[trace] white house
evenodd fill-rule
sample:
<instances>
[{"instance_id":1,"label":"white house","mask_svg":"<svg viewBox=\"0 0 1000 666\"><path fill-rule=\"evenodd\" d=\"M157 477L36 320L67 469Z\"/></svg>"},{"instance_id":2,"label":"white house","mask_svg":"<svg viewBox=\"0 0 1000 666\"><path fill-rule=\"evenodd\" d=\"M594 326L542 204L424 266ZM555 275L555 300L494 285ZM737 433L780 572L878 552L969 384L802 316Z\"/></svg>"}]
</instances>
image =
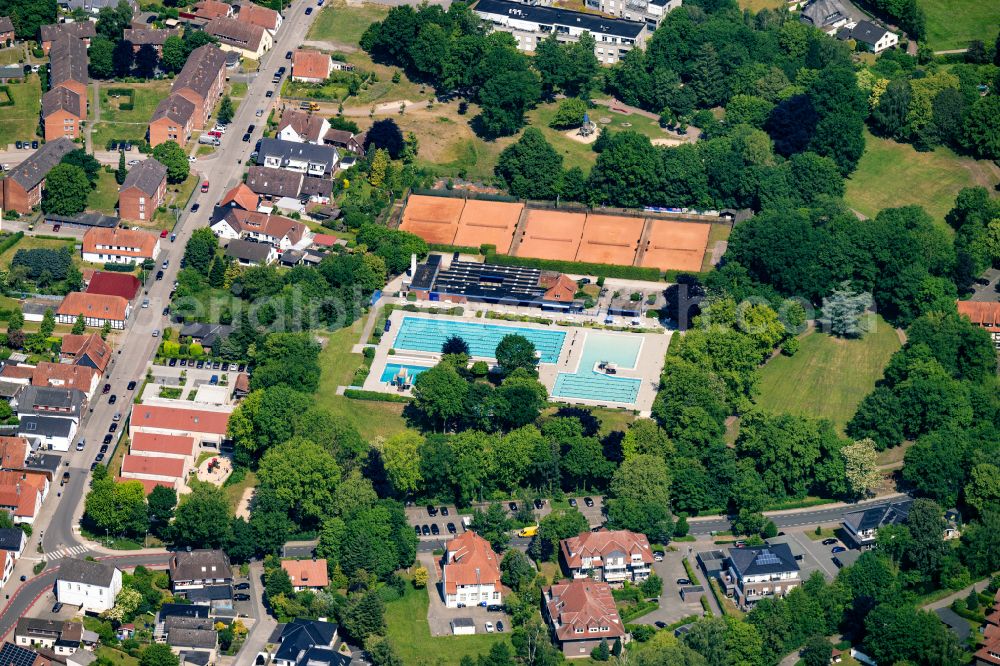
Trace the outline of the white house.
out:
<instances>
[{"instance_id":1,"label":"white house","mask_svg":"<svg viewBox=\"0 0 1000 666\"><path fill-rule=\"evenodd\" d=\"M14 568L15 558L12 553L5 551L0 551L0 560L2 560L2 574L0 574L0 587L6 587Z\"/></svg>"},{"instance_id":2,"label":"white house","mask_svg":"<svg viewBox=\"0 0 1000 666\"><path fill-rule=\"evenodd\" d=\"M284 112L280 123L278 127L277 138L283 141L298 143L311 143L317 145L324 145L324 140L331 128L328 119L318 115L290 109Z\"/></svg>"},{"instance_id":3,"label":"white house","mask_svg":"<svg viewBox=\"0 0 1000 666\"><path fill-rule=\"evenodd\" d=\"M775 596L779 597L787 594L801 583L800 568L787 544L779 543L768 546L729 549L729 573L726 590L735 592L744 608L752 607L759 599Z\"/></svg>"},{"instance_id":4,"label":"white house","mask_svg":"<svg viewBox=\"0 0 1000 666\"><path fill-rule=\"evenodd\" d=\"M304 247L311 243L313 235L303 223L280 216L261 212L231 208L222 219L213 224L211 228L217 237L226 241L243 240L271 246L282 252L297 247Z\"/></svg>"},{"instance_id":5,"label":"white house","mask_svg":"<svg viewBox=\"0 0 1000 666\"><path fill-rule=\"evenodd\" d=\"M120 570L113 566L103 563L72 558L61 560L56 586L56 598L61 603L79 607L84 611L99 613L109 610L114 606L115 600L122 587L122 575Z\"/></svg>"},{"instance_id":6,"label":"white house","mask_svg":"<svg viewBox=\"0 0 1000 666\"><path fill-rule=\"evenodd\" d=\"M487 541L472 531L468 531L451 540L448 544L442 568L442 588L447 608L457 608L465 606L475 606L483 602L493 606L502 604L499 559Z\"/></svg>"},{"instance_id":7,"label":"white house","mask_svg":"<svg viewBox=\"0 0 1000 666\"><path fill-rule=\"evenodd\" d=\"M858 22L855 26L847 25L850 29L849 37L857 42L866 46L868 50L874 53L878 53L898 45L899 39L898 35L867 20ZM846 28L843 28L837 32L839 38Z\"/></svg>"},{"instance_id":8,"label":"white house","mask_svg":"<svg viewBox=\"0 0 1000 666\"><path fill-rule=\"evenodd\" d=\"M323 177L332 175L339 161L339 152L331 146L313 144L265 138L261 140L257 161L265 167L283 169L312 176Z\"/></svg>"},{"instance_id":9,"label":"white house","mask_svg":"<svg viewBox=\"0 0 1000 666\"><path fill-rule=\"evenodd\" d=\"M133 264L154 259L158 256L160 249L159 237L151 233L117 227L112 228L94 227L85 232L82 245L82 257L84 261L95 263L112 263Z\"/></svg>"}]
</instances>

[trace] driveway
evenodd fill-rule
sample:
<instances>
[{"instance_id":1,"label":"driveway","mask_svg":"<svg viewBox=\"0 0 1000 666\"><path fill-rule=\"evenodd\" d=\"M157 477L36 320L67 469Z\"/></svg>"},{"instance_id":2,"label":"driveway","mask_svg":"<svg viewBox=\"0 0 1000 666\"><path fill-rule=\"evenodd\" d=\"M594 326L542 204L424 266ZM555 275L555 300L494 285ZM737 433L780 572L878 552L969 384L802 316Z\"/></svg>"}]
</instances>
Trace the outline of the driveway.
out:
<instances>
[{"instance_id":1,"label":"driveway","mask_svg":"<svg viewBox=\"0 0 1000 666\"><path fill-rule=\"evenodd\" d=\"M806 552L799 563L801 579L806 580L814 571L819 570L828 581L836 577L839 568L833 562L832 546L824 546L820 541L811 539L806 532L795 530L786 530L787 536Z\"/></svg>"},{"instance_id":2,"label":"driveway","mask_svg":"<svg viewBox=\"0 0 1000 666\"><path fill-rule=\"evenodd\" d=\"M417 557L420 564L428 569L429 577L427 592L429 597L428 614L427 620L432 636L448 636L453 635L450 622L457 618L471 618L475 624L476 633L485 633L485 623L490 622L496 625L497 621L502 621L506 632L510 630L510 622L505 613L487 611L485 607L478 606L455 609L446 608L440 586L441 575L439 558L430 553L420 552Z\"/></svg>"},{"instance_id":3,"label":"driveway","mask_svg":"<svg viewBox=\"0 0 1000 666\"><path fill-rule=\"evenodd\" d=\"M1000 301L1000 294L996 289L1000 280L1000 269L991 268L984 272L981 278L989 282L984 285L973 283L973 293L969 300L977 302L995 302Z\"/></svg>"},{"instance_id":4,"label":"driveway","mask_svg":"<svg viewBox=\"0 0 1000 666\"><path fill-rule=\"evenodd\" d=\"M697 596L689 596L686 601L681 598L676 580L689 577L683 566L683 551L665 553L663 561L653 563L653 571L663 579L663 588L660 598L660 607L656 610L635 620L636 623L650 625L660 622L667 624L672 624L686 617L693 615L701 616L703 609ZM706 595L711 592L706 589Z\"/></svg>"}]
</instances>

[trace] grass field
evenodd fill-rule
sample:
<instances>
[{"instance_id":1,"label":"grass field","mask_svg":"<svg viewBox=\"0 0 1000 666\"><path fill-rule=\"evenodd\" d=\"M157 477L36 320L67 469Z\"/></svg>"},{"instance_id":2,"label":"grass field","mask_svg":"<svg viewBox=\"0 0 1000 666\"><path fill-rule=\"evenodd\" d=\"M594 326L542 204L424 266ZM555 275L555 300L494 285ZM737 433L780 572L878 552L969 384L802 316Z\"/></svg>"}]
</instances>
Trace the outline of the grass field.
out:
<instances>
[{"instance_id":1,"label":"grass field","mask_svg":"<svg viewBox=\"0 0 1000 666\"><path fill-rule=\"evenodd\" d=\"M1000 168L988 161L959 156L948 148L940 147L931 152L918 152L910 145L875 137L865 131L866 149L856 170L847 183L845 198L850 207L871 218L883 208L919 204L936 220L943 224L944 216L951 209L958 191L964 187L982 185L991 190L1000 179Z\"/></svg>"},{"instance_id":2,"label":"grass field","mask_svg":"<svg viewBox=\"0 0 1000 666\"><path fill-rule=\"evenodd\" d=\"M347 7L346 3L342 1L336 1L324 7L314 21L307 35L307 40L318 40L353 46L357 46L363 33L371 23L382 20L388 13L390 7L373 4L364 4L360 6Z\"/></svg>"},{"instance_id":3,"label":"grass field","mask_svg":"<svg viewBox=\"0 0 1000 666\"><path fill-rule=\"evenodd\" d=\"M844 340L819 332L809 332L802 337L799 352L792 357L778 356L769 361L762 370L758 404L766 410L779 413L789 413L829 419L838 429L842 429L853 415L859 403L874 387L891 355L901 346L895 330L879 316L873 330L860 340Z\"/></svg>"},{"instance_id":4,"label":"grass field","mask_svg":"<svg viewBox=\"0 0 1000 666\"><path fill-rule=\"evenodd\" d=\"M87 205L87 210L95 210L112 216L115 212L118 200L118 195L119 187L116 181L114 173L108 173L102 169L99 173L99 177L96 188L92 190L88 198Z\"/></svg>"},{"instance_id":5,"label":"grass field","mask_svg":"<svg viewBox=\"0 0 1000 666\"><path fill-rule=\"evenodd\" d=\"M755 13L756 13L764 9L779 9L785 6L786 4L784 0L738 0L739 7L744 10L748 9Z\"/></svg>"},{"instance_id":6,"label":"grass field","mask_svg":"<svg viewBox=\"0 0 1000 666\"><path fill-rule=\"evenodd\" d=\"M1000 4L994 0L919 0L918 4L926 13L927 33L927 45L936 50L945 50L966 48L970 40L980 40L988 45L995 39L1000 18Z\"/></svg>"},{"instance_id":7,"label":"grass field","mask_svg":"<svg viewBox=\"0 0 1000 666\"><path fill-rule=\"evenodd\" d=\"M19 44L8 48L0 49L0 65L5 65L16 64L22 61L25 56L25 49L23 44Z\"/></svg>"},{"instance_id":8,"label":"grass field","mask_svg":"<svg viewBox=\"0 0 1000 666\"><path fill-rule=\"evenodd\" d=\"M434 591L413 589L412 585L407 585L405 594L401 599L385 604L385 616L387 628L387 637L397 652L402 662L408 666L441 666L458 664L464 656L474 657L487 653L495 642L508 640L508 633L480 633L470 636L431 637L427 619L429 601L427 595Z\"/></svg>"},{"instance_id":9,"label":"grass field","mask_svg":"<svg viewBox=\"0 0 1000 666\"><path fill-rule=\"evenodd\" d=\"M49 239L41 239L29 236L25 236L20 241L0 255L0 269L5 270L9 268L14 256L18 250L43 249L50 249L57 250L67 245L72 248L72 244L64 241Z\"/></svg>"},{"instance_id":10,"label":"grass field","mask_svg":"<svg viewBox=\"0 0 1000 666\"><path fill-rule=\"evenodd\" d=\"M37 74L32 74L22 83L11 83L6 85L15 105L0 108L3 120L0 124L0 147L5 147L19 140L35 139L39 123L41 90Z\"/></svg>"},{"instance_id":11,"label":"grass field","mask_svg":"<svg viewBox=\"0 0 1000 666\"><path fill-rule=\"evenodd\" d=\"M320 356L321 374L320 387L316 394L316 405L332 414L343 418L354 425L365 439L370 441L377 436L387 436L404 431L407 425L401 415L403 404L355 400L336 395L336 387L349 385L356 369L361 365L363 356L349 352L351 348L359 340L364 322L364 317L349 327L331 333L327 344Z\"/></svg>"},{"instance_id":12,"label":"grass field","mask_svg":"<svg viewBox=\"0 0 1000 666\"><path fill-rule=\"evenodd\" d=\"M110 123L101 121L92 125L92 138L95 149L103 150L110 140L139 141L145 139L148 126L148 123Z\"/></svg>"},{"instance_id":13,"label":"grass field","mask_svg":"<svg viewBox=\"0 0 1000 666\"><path fill-rule=\"evenodd\" d=\"M147 124L158 103L169 94L170 81L163 80L144 83L126 84L116 84L101 88L100 94L101 116L102 122L140 123ZM119 103L127 101L128 97L111 97L108 91L123 88L127 88L133 90L133 110L123 110L119 109Z\"/></svg>"},{"instance_id":14,"label":"grass field","mask_svg":"<svg viewBox=\"0 0 1000 666\"><path fill-rule=\"evenodd\" d=\"M119 650L102 646L97 649L96 654L98 658L104 659L115 666L138 666L139 660Z\"/></svg>"}]
</instances>

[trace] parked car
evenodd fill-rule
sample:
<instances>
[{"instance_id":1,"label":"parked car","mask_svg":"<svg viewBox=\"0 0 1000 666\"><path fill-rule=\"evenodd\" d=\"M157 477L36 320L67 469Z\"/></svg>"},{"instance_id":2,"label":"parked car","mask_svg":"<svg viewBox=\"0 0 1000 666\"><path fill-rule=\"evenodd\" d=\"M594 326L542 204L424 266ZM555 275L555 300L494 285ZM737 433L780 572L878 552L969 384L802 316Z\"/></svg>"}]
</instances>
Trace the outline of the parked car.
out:
<instances>
[{"instance_id":1,"label":"parked car","mask_svg":"<svg viewBox=\"0 0 1000 666\"><path fill-rule=\"evenodd\" d=\"M95 458L94 462L98 463L102 462L105 456L105 454L103 453L99 453Z\"/></svg>"},{"instance_id":2,"label":"parked car","mask_svg":"<svg viewBox=\"0 0 1000 666\"><path fill-rule=\"evenodd\" d=\"M502 605L496 604L490 604L486 607L488 612L501 612L502 610Z\"/></svg>"},{"instance_id":3,"label":"parked car","mask_svg":"<svg viewBox=\"0 0 1000 666\"><path fill-rule=\"evenodd\" d=\"M250 142L251 138L251 134L248 132L243 135L242 140L244 142Z\"/></svg>"},{"instance_id":4,"label":"parked car","mask_svg":"<svg viewBox=\"0 0 1000 666\"><path fill-rule=\"evenodd\" d=\"M312 14L313 10L313 8L312 7L308 7L304 12L306 16L310 16Z\"/></svg>"},{"instance_id":5,"label":"parked car","mask_svg":"<svg viewBox=\"0 0 1000 666\"><path fill-rule=\"evenodd\" d=\"M570 506L573 507L577 507L578 505L576 498L570 498L568 501Z\"/></svg>"},{"instance_id":6,"label":"parked car","mask_svg":"<svg viewBox=\"0 0 1000 666\"><path fill-rule=\"evenodd\" d=\"M441 516L448 516L449 514L449 510L447 506L443 506L440 508L440 512Z\"/></svg>"},{"instance_id":7,"label":"parked car","mask_svg":"<svg viewBox=\"0 0 1000 666\"><path fill-rule=\"evenodd\" d=\"M63 606L64 605L60 602L56 602L53 606L51 610L52 613L55 614L60 612Z\"/></svg>"},{"instance_id":8,"label":"parked car","mask_svg":"<svg viewBox=\"0 0 1000 666\"><path fill-rule=\"evenodd\" d=\"M200 203L195 202L192 206L190 210L191 214L197 212L200 208Z\"/></svg>"},{"instance_id":9,"label":"parked car","mask_svg":"<svg viewBox=\"0 0 1000 666\"><path fill-rule=\"evenodd\" d=\"M440 534L440 530L439 526L435 523L431 525L431 531L432 535L437 536Z\"/></svg>"},{"instance_id":10,"label":"parked car","mask_svg":"<svg viewBox=\"0 0 1000 666\"><path fill-rule=\"evenodd\" d=\"M544 500L537 498L534 501L534 507L536 510L540 510L543 508L544 504Z\"/></svg>"},{"instance_id":11,"label":"parked car","mask_svg":"<svg viewBox=\"0 0 1000 666\"><path fill-rule=\"evenodd\" d=\"M430 528L428 525L424 524L421 528L422 534L424 536L429 536L430 534Z\"/></svg>"},{"instance_id":12,"label":"parked car","mask_svg":"<svg viewBox=\"0 0 1000 666\"><path fill-rule=\"evenodd\" d=\"M53 227L53 231L56 232L60 231L61 227L61 223L56 223ZM9 171L9 165L2 165L4 171Z\"/></svg>"},{"instance_id":13,"label":"parked car","mask_svg":"<svg viewBox=\"0 0 1000 666\"><path fill-rule=\"evenodd\" d=\"M831 553L835 554L844 552L848 549L842 546L836 546L831 549Z\"/></svg>"},{"instance_id":14,"label":"parked car","mask_svg":"<svg viewBox=\"0 0 1000 666\"><path fill-rule=\"evenodd\" d=\"M691 583L690 579L686 578L680 578L676 579L676 584L679 585L691 585Z\"/></svg>"},{"instance_id":15,"label":"parked car","mask_svg":"<svg viewBox=\"0 0 1000 666\"><path fill-rule=\"evenodd\" d=\"M448 532L448 533L453 535L457 533L457 531L456 527L454 523L449 522L446 527Z\"/></svg>"},{"instance_id":16,"label":"parked car","mask_svg":"<svg viewBox=\"0 0 1000 666\"><path fill-rule=\"evenodd\" d=\"M96 461L92 462L92 463L90 467L90 471L94 471L99 463Z\"/></svg>"},{"instance_id":17,"label":"parked car","mask_svg":"<svg viewBox=\"0 0 1000 666\"><path fill-rule=\"evenodd\" d=\"M102 444L102 445L99 450L100 453L106 453L110 445L106 444Z\"/></svg>"},{"instance_id":18,"label":"parked car","mask_svg":"<svg viewBox=\"0 0 1000 666\"><path fill-rule=\"evenodd\" d=\"M247 594L243 593L238 593L233 595L234 601L249 601L251 597Z\"/></svg>"},{"instance_id":19,"label":"parked car","mask_svg":"<svg viewBox=\"0 0 1000 666\"><path fill-rule=\"evenodd\" d=\"M207 180L203 181L203 182L201 186L201 192L205 193L209 191L210 186L210 182Z\"/></svg>"},{"instance_id":20,"label":"parked car","mask_svg":"<svg viewBox=\"0 0 1000 666\"><path fill-rule=\"evenodd\" d=\"M108 384L105 384L102 390L102 394L106 394L110 392L111 388L111 387L110 383L106 383Z\"/></svg>"},{"instance_id":21,"label":"parked car","mask_svg":"<svg viewBox=\"0 0 1000 666\"><path fill-rule=\"evenodd\" d=\"M115 404L117 400L117 396L113 394L109 397L108 403L113 405L114 404Z\"/></svg>"},{"instance_id":22,"label":"parked car","mask_svg":"<svg viewBox=\"0 0 1000 666\"><path fill-rule=\"evenodd\" d=\"M113 435L109 433L110 434L106 434L103 440L102 445L106 446L110 444L111 443L113 439Z\"/></svg>"},{"instance_id":23,"label":"parked car","mask_svg":"<svg viewBox=\"0 0 1000 666\"><path fill-rule=\"evenodd\" d=\"M496 624L496 631L499 632L503 632L504 630L504 626L502 622L498 620Z\"/></svg>"},{"instance_id":24,"label":"parked car","mask_svg":"<svg viewBox=\"0 0 1000 666\"><path fill-rule=\"evenodd\" d=\"M234 589L239 590L246 590L250 588L250 586L249 582L244 582L234 585Z\"/></svg>"},{"instance_id":25,"label":"parked car","mask_svg":"<svg viewBox=\"0 0 1000 666\"><path fill-rule=\"evenodd\" d=\"M39 147L39 143L37 140L33 140L31 145L33 150L37 150Z\"/></svg>"},{"instance_id":26,"label":"parked car","mask_svg":"<svg viewBox=\"0 0 1000 666\"><path fill-rule=\"evenodd\" d=\"M654 561L658 562L662 562L664 558L663 554L659 552L655 552L653 556Z\"/></svg>"},{"instance_id":27,"label":"parked car","mask_svg":"<svg viewBox=\"0 0 1000 666\"><path fill-rule=\"evenodd\" d=\"M158 270L155 276L155 280L159 281L163 279L164 275L164 273L162 270Z\"/></svg>"},{"instance_id":28,"label":"parked car","mask_svg":"<svg viewBox=\"0 0 1000 666\"><path fill-rule=\"evenodd\" d=\"M120 412L114 414L113 419L114 422L118 422L121 421L122 416Z\"/></svg>"},{"instance_id":29,"label":"parked car","mask_svg":"<svg viewBox=\"0 0 1000 666\"><path fill-rule=\"evenodd\" d=\"M418 537L421 535L421 529L419 525L415 525L414 527L415 533Z\"/></svg>"},{"instance_id":30,"label":"parked car","mask_svg":"<svg viewBox=\"0 0 1000 666\"><path fill-rule=\"evenodd\" d=\"M584 497L584 502L587 507L593 507L594 503L593 499L589 497Z\"/></svg>"},{"instance_id":31,"label":"parked car","mask_svg":"<svg viewBox=\"0 0 1000 666\"><path fill-rule=\"evenodd\" d=\"M516 502L509 502L508 506L511 512L517 512L518 508Z\"/></svg>"},{"instance_id":32,"label":"parked car","mask_svg":"<svg viewBox=\"0 0 1000 666\"><path fill-rule=\"evenodd\" d=\"M171 367L175 367L177 362L177 358L170 358L168 362L168 366Z\"/></svg>"},{"instance_id":33,"label":"parked car","mask_svg":"<svg viewBox=\"0 0 1000 666\"><path fill-rule=\"evenodd\" d=\"M487 633L493 633L494 631L494 626L492 622L487 621L485 624L485 629Z\"/></svg>"},{"instance_id":34,"label":"parked car","mask_svg":"<svg viewBox=\"0 0 1000 666\"><path fill-rule=\"evenodd\" d=\"M829 546L830 546L834 545L838 543L838 539L834 538L827 538L822 541L822 545Z\"/></svg>"},{"instance_id":35,"label":"parked car","mask_svg":"<svg viewBox=\"0 0 1000 666\"><path fill-rule=\"evenodd\" d=\"M429 516L433 517L437 515L438 511L437 507L436 507L432 505L428 505L427 508L427 512Z\"/></svg>"},{"instance_id":36,"label":"parked car","mask_svg":"<svg viewBox=\"0 0 1000 666\"><path fill-rule=\"evenodd\" d=\"M119 423L112 423L109 428L109 433L113 433L117 431Z\"/></svg>"},{"instance_id":37,"label":"parked car","mask_svg":"<svg viewBox=\"0 0 1000 666\"><path fill-rule=\"evenodd\" d=\"M287 51L285 55L285 59L289 61L292 57L292 51Z\"/></svg>"},{"instance_id":38,"label":"parked car","mask_svg":"<svg viewBox=\"0 0 1000 666\"><path fill-rule=\"evenodd\" d=\"M267 92L266 90L265 96L266 98L270 98L273 97L274 91L272 90L268 90Z\"/></svg>"},{"instance_id":39,"label":"parked car","mask_svg":"<svg viewBox=\"0 0 1000 666\"><path fill-rule=\"evenodd\" d=\"M84 450L85 446L85 439L82 439L76 443L76 451L80 451Z\"/></svg>"},{"instance_id":40,"label":"parked car","mask_svg":"<svg viewBox=\"0 0 1000 666\"><path fill-rule=\"evenodd\" d=\"M127 390L130 391L134 390L137 384L137 382L133 380L129 382L127 386Z\"/></svg>"},{"instance_id":41,"label":"parked car","mask_svg":"<svg viewBox=\"0 0 1000 666\"><path fill-rule=\"evenodd\" d=\"M164 229L163 229L160 234L160 238L166 238L168 235L168 230Z\"/></svg>"}]
</instances>

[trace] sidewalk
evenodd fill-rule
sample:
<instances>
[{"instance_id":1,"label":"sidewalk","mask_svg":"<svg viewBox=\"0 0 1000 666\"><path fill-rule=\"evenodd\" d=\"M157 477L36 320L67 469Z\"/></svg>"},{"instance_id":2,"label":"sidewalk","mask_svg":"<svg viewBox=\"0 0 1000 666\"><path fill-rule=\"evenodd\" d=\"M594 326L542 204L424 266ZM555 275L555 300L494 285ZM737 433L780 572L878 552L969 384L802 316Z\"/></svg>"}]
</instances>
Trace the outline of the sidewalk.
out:
<instances>
[{"instance_id":1,"label":"sidewalk","mask_svg":"<svg viewBox=\"0 0 1000 666\"><path fill-rule=\"evenodd\" d=\"M969 594L970 590L974 588L979 592L985 590L989 583L990 579L986 578L958 591L951 594L946 597L922 606L924 610L933 611L942 608L949 607L954 600L958 599L965 599Z\"/></svg>"}]
</instances>

